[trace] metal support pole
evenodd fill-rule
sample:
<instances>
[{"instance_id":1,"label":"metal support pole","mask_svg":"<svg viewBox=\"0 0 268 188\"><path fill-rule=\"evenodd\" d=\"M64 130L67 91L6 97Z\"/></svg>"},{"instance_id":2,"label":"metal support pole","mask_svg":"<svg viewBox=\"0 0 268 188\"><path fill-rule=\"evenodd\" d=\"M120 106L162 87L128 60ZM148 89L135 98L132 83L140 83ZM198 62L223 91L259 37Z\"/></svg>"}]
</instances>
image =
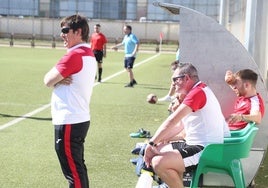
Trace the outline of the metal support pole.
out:
<instances>
[{"instance_id":1,"label":"metal support pole","mask_svg":"<svg viewBox=\"0 0 268 188\"><path fill-rule=\"evenodd\" d=\"M219 20L219 24L223 25L225 28L229 22L229 0L221 0L220 3L220 9Z\"/></svg>"},{"instance_id":2,"label":"metal support pole","mask_svg":"<svg viewBox=\"0 0 268 188\"><path fill-rule=\"evenodd\" d=\"M253 0L248 0L247 3L246 17L245 34L245 47L249 52L252 56L254 53L254 40L256 25L256 11L257 1Z\"/></svg>"}]
</instances>

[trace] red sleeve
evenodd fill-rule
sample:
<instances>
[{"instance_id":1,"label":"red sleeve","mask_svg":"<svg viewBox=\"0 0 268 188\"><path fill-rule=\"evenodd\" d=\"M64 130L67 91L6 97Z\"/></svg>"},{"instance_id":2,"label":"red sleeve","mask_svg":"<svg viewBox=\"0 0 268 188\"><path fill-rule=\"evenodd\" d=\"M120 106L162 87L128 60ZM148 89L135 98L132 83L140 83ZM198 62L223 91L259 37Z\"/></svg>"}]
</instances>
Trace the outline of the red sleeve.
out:
<instances>
[{"instance_id":1,"label":"red sleeve","mask_svg":"<svg viewBox=\"0 0 268 188\"><path fill-rule=\"evenodd\" d=\"M104 42L103 40L104 44L107 43L107 40L105 36L103 34L103 38Z\"/></svg>"},{"instance_id":2,"label":"red sleeve","mask_svg":"<svg viewBox=\"0 0 268 188\"><path fill-rule=\"evenodd\" d=\"M206 103L206 95L202 89L198 87L197 87L193 89L187 94L187 95L183 101L183 105L184 104L188 106L194 111L196 111L202 108Z\"/></svg>"},{"instance_id":3,"label":"red sleeve","mask_svg":"<svg viewBox=\"0 0 268 188\"><path fill-rule=\"evenodd\" d=\"M58 63L57 62L56 68L63 77L65 78L80 71L82 68L82 58L80 54L70 52L62 57Z\"/></svg>"}]
</instances>

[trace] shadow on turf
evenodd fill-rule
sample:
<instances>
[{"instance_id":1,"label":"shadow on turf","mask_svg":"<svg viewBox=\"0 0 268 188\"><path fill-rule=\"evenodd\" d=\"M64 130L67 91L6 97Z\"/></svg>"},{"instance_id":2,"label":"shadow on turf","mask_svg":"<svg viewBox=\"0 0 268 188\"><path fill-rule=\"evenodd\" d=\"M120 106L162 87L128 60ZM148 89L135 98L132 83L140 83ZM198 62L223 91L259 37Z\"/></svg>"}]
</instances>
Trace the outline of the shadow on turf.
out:
<instances>
[{"instance_id":1,"label":"shadow on turf","mask_svg":"<svg viewBox=\"0 0 268 188\"><path fill-rule=\"evenodd\" d=\"M6 114L1 114L0 112L0 116L10 118L22 118L31 119L45 121L50 121L53 119L51 118L34 117L26 116L21 116Z\"/></svg>"},{"instance_id":2,"label":"shadow on turf","mask_svg":"<svg viewBox=\"0 0 268 188\"><path fill-rule=\"evenodd\" d=\"M145 84L141 84L139 82L137 86L133 86L136 87L137 87L149 89L164 90L168 91L167 90L169 89L165 88L157 87L160 85ZM129 83L112 82L106 81L105 82L101 82L101 84L112 84L125 86L125 85Z\"/></svg>"}]
</instances>

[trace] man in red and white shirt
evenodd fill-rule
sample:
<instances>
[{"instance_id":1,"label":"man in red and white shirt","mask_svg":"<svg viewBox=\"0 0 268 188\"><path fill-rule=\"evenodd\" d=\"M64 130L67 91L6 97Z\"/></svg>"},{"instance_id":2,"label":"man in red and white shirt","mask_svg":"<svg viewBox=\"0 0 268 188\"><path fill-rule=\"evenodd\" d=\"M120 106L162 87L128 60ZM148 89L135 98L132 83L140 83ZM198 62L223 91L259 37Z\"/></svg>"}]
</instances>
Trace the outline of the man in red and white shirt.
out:
<instances>
[{"instance_id":1,"label":"man in red and white shirt","mask_svg":"<svg viewBox=\"0 0 268 188\"><path fill-rule=\"evenodd\" d=\"M89 106L95 78L97 64L93 53L90 47L87 43L89 34L89 26L86 18L79 15L75 15L64 18L61 22L61 36L68 51L51 70L44 76L44 82L46 86L53 88L51 103L52 123L54 124L55 132L55 149L64 175L69 183L69 187L76 188L89 188L89 183L87 169L84 160L84 143L90 124L90 115Z\"/></svg>"},{"instance_id":2,"label":"man in red and white shirt","mask_svg":"<svg viewBox=\"0 0 268 188\"><path fill-rule=\"evenodd\" d=\"M227 120L229 125L230 130L236 130L244 128L250 122L254 122L258 124L260 123L264 115L265 109L263 100L259 93L257 93L256 88L257 81L259 76L253 71L249 69L244 69L239 71L234 74L230 70L226 71L225 78L226 83L229 84L238 97L235 103L234 107L234 111Z\"/></svg>"},{"instance_id":3,"label":"man in red and white shirt","mask_svg":"<svg viewBox=\"0 0 268 188\"><path fill-rule=\"evenodd\" d=\"M196 69L191 63L184 63L177 69L176 69L172 77L177 93L184 93L186 95L182 102L174 112L164 121L150 140L148 145L145 150L144 159L147 167L152 166L155 173L170 187L175 188L183 187L183 172L195 168L198 164L200 156L204 147L211 143L223 143L224 137L230 135L228 128L228 126L222 113L220 105L216 97L210 88L199 80L198 74ZM170 142L174 137L179 134L183 129L185 132L185 141L180 141Z\"/></svg>"}]
</instances>

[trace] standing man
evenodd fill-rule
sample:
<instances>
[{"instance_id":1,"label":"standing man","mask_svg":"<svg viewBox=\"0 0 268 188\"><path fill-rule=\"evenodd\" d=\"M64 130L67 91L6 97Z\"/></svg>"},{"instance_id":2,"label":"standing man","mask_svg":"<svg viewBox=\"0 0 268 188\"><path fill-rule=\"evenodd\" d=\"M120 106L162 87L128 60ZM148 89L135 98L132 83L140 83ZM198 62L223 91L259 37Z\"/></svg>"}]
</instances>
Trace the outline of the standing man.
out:
<instances>
[{"instance_id":1,"label":"standing man","mask_svg":"<svg viewBox=\"0 0 268 188\"><path fill-rule=\"evenodd\" d=\"M200 156L204 147L211 143L223 143L224 136L229 136L230 134L228 126L222 113L220 105L215 95L207 85L199 80L198 73L195 67L191 63L186 63L174 71L172 78L176 88L176 92L186 94L185 98L175 111L163 122L149 142L146 148L144 158L147 168L151 165L158 176L171 188L183 188L183 172L189 170L196 168L198 164ZM185 141L180 141L170 142L173 137L178 134L183 130L185 130Z\"/></svg>"},{"instance_id":2,"label":"standing man","mask_svg":"<svg viewBox=\"0 0 268 188\"><path fill-rule=\"evenodd\" d=\"M112 49L116 49L115 50L124 45L125 50L125 54L124 67L128 73L130 80L129 84L128 84L124 87L132 87L136 84L137 84L136 80L134 79L134 75L132 69L133 69L134 61L135 61L137 52L138 52L139 42L138 38L132 33L132 27L129 25L125 25L123 29L125 35L123 41L112 48Z\"/></svg>"},{"instance_id":3,"label":"standing man","mask_svg":"<svg viewBox=\"0 0 268 188\"><path fill-rule=\"evenodd\" d=\"M106 46L107 40L104 34L100 32L100 24L96 24L94 27L94 32L91 37L90 44L91 42L91 49L93 50L96 60L98 64L98 82L101 82L103 69L102 66L103 61L103 57L106 57Z\"/></svg>"},{"instance_id":4,"label":"standing man","mask_svg":"<svg viewBox=\"0 0 268 188\"><path fill-rule=\"evenodd\" d=\"M236 94L238 98L237 99L234 106L234 111L228 119L228 122L230 130L236 130L244 128L250 122L254 122L260 124L263 117L265 109L263 100L261 96L257 91L256 88L258 77L257 73L256 73L250 69L243 69L233 74L230 70L226 71L225 78L226 83L229 85Z\"/></svg>"},{"instance_id":5,"label":"standing man","mask_svg":"<svg viewBox=\"0 0 268 188\"><path fill-rule=\"evenodd\" d=\"M89 188L89 181L86 166L84 160L84 143L90 124L90 119L89 106L97 67L95 58L89 44L87 44L89 33L89 28L87 19L79 15L73 15L63 19L60 24L61 28L61 36L64 42L64 46L67 48L67 52L51 70L45 75L44 80L45 85L53 89L51 100L51 106L52 120L55 130L55 148L64 176L68 180L70 188Z\"/></svg>"}]
</instances>

